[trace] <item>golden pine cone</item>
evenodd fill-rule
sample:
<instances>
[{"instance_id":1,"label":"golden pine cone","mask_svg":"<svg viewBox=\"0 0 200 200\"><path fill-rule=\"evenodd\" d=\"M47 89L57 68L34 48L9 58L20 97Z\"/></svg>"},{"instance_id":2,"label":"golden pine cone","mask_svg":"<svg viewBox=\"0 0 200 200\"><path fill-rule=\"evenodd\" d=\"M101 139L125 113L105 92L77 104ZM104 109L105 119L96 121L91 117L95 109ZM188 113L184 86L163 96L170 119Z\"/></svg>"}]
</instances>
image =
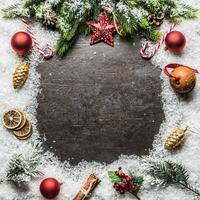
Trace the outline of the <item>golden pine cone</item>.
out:
<instances>
[{"instance_id":1,"label":"golden pine cone","mask_svg":"<svg viewBox=\"0 0 200 200\"><path fill-rule=\"evenodd\" d=\"M14 89L22 87L26 81L28 77L29 69L29 67L27 63L23 63L19 65L18 65L13 75L13 85Z\"/></svg>"},{"instance_id":2,"label":"golden pine cone","mask_svg":"<svg viewBox=\"0 0 200 200\"><path fill-rule=\"evenodd\" d=\"M174 149L175 148L181 144L185 138L186 136L186 129L184 129L178 128L174 130L167 138L164 145L165 149L170 150Z\"/></svg>"}]
</instances>

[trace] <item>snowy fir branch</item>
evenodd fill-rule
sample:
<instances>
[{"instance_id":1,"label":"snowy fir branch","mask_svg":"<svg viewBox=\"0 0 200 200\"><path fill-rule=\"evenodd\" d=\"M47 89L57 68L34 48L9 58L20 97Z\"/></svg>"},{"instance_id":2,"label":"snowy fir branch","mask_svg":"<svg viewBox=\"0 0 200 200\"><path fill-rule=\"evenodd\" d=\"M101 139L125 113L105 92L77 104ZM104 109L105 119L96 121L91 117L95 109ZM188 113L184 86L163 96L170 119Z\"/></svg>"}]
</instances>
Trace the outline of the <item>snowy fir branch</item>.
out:
<instances>
[{"instance_id":1,"label":"snowy fir branch","mask_svg":"<svg viewBox=\"0 0 200 200\"><path fill-rule=\"evenodd\" d=\"M4 180L2 181L6 181L10 182L19 187L23 186L30 182L32 178L39 176L43 175L42 174L41 172L37 170L40 160L40 151L35 151L31 153L30 154L29 156L25 156L21 154L13 154L8 164L8 166L6 172L6 176Z\"/></svg>"},{"instance_id":2,"label":"snowy fir branch","mask_svg":"<svg viewBox=\"0 0 200 200\"><path fill-rule=\"evenodd\" d=\"M158 30L150 24L148 16L160 11L164 14L166 19L179 23L184 19L187 19L196 17L197 10L176 0L21 0L19 4L16 4L5 9L3 11L6 18L26 17L35 19L50 27L58 30L60 34L60 38L57 43L56 48L57 54L64 55L79 35L80 34L88 31L86 25L86 21L92 20L96 20L103 6L111 6L119 24L120 24L120 35L125 36L133 36L138 33L151 40L156 41L160 39L161 35L160 31ZM112 14L110 14L110 18L112 19Z\"/></svg>"},{"instance_id":3,"label":"snowy fir branch","mask_svg":"<svg viewBox=\"0 0 200 200\"><path fill-rule=\"evenodd\" d=\"M147 170L147 174L153 177L154 180L158 183L165 186L172 185L177 185L183 188L188 190L198 196L200 196L200 192L196 189L192 187L189 183L189 174L187 170L183 165L178 163L174 163L170 161L165 161L163 162L151 162L150 165Z\"/></svg>"},{"instance_id":4,"label":"snowy fir branch","mask_svg":"<svg viewBox=\"0 0 200 200\"><path fill-rule=\"evenodd\" d=\"M81 25L83 25L89 16L91 8L91 5L89 0L78 0L80 1L75 0L71 0L65 2L62 7L59 14L57 27L60 31L61 35L61 37L58 41L56 47L56 51L59 55L63 55L69 48L70 46L73 42L80 30Z\"/></svg>"}]
</instances>

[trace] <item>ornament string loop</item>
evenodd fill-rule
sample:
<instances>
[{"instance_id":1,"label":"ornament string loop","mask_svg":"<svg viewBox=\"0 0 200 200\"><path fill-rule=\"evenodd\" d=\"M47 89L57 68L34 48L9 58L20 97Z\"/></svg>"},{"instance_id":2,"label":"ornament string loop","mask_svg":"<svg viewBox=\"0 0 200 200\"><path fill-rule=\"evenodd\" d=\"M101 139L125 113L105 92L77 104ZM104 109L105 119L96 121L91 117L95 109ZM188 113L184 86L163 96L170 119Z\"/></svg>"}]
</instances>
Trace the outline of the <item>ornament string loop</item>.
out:
<instances>
[{"instance_id":1,"label":"ornament string loop","mask_svg":"<svg viewBox=\"0 0 200 200\"><path fill-rule=\"evenodd\" d=\"M165 41L167 36L174 28L176 24L174 23L171 24L171 25L165 33L161 39L160 42L159 41L150 53L146 53L146 51L149 46L148 42L147 44L146 42L140 50L140 54L143 59L150 60L156 53L160 48L161 46Z\"/></svg>"},{"instance_id":2,"label":"ornament string loop","mask_svg":"<svg viewBox=\"0 0 200 200\"><path fill-rule=\"evenodd\" d=\"M172 63L173 64L169 64L164 67L164 72L167 76L172 77L176 79L179 79L176 77L172 76L172 74L167 70L170 69L174 69L180 66L187 67L187 68L192 70L196 73L198 73L200 72L196 69L186 66L180 64Z\"/></svg>"},{"instance_id":3,"label":"ornament string loop","mask_svg":"<svg viewBox=\"0 0 200 200\"><path fill-rule=\"evenodd\" d=\"M121 36L122 36L121 32L120 32L118 23L116 22L118 21L117 18L116 13L115 15L114 8L109 4L105 6L102 6L102 9L111 14L112 14L113 18L114 25L118 34Z\"/></svg>"},{"instance_id":4,"label":"ornament string loop","mask_svg":"<svg viewBox=\"0 0 200 200\"><path fill-rule=\"evenodd\" d=\"M30 36L32 38L33 42L35 45L40 54L42 54L45 59L50 59L53 55L53 49L51 44L49 43L47 43L46 48L43 49L40 45L29 25L29 23L27 19L22 19L22 21L25 27L26 27L26 31Z\"/></svg>"}]
</instances>

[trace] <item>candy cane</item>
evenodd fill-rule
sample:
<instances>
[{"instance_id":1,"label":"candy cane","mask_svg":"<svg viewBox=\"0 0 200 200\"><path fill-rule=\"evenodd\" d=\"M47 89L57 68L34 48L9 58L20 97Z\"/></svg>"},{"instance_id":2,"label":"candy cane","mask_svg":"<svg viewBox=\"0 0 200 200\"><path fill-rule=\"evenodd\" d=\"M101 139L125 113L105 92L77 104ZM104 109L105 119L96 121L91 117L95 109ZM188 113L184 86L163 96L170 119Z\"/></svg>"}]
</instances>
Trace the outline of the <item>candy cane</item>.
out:
<instances>
[{"instance_id":1,"label":"candy cane","mask_svg":"<svg viewBox=\"0 0 200 200\"><path fill-rule=\"evenodd\" d=\"M42 49L32 30L31 31L31 26L30 28L28 20L24 19L22 21L24 25L26 28L27 33L30 35L33 41L33 42L38 50L40 54L42 54L45 59L48 59L52 57L53 55L53 49L50 43L48 43L46 49L47 49L46 53L44 49Z\"/></svg>"},{"instance_id":2,"label":"candy cane","mask_svg":"<svg viewBox=\"0 0 200 200\"><path fill-rule=\"evenodd\" d=\"M161 46L165 41L167 36L174 28L176 24L174 23L172 23L172 24L169 28L165 33L159 43L157 43L153 50L148 54L145 54L145 51L148 47L149 46L147 42L140 50L141 57L145 59L150 60L156 53L160 48Z\"/></svg>"}]
</instances>

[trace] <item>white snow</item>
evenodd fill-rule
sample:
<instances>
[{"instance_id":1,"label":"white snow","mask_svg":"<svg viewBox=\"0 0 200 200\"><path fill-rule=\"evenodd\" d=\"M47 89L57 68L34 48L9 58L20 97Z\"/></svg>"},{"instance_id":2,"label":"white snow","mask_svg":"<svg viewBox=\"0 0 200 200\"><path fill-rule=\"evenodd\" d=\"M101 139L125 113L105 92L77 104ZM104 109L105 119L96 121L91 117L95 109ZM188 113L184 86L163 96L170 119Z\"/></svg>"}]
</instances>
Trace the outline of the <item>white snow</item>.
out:
<instances>
[{"instance_id":1,"label":"white snow","mask_svg":"<svg viewBox=\"0 0 200 200\"><path fill-rule=\"evenodd\" d=\"M96 190L92 199L99 200L133 199L131 195L119 196L114 190L107 175L107 170L115 170L119 165L130 170L134 173L141 173L145 166L144 161L150 159L159 160L162 158L182 162L188 169L191 173L191 182L196 188L200 188L200 172L199 168L200 162L200 135L198 132L200 129L200 108L199 104L200 98L200 78L198 77L196 88L186 101L174 93L169 84L168 78L162 72L161 77L163 80L162 89L163 107L166 119L162 125L158 134L155 139L153 149L148 157L126 156L122 156L113 163L108 165L94 162L88 163L84 161L77 166L73 167L66 162L62 164L51 152L46 152L42 157L42 162L39 168L45 175L44 177L53 176L63 183L58 200L71 200L79 190L82 184L90 173L96 173L102 181ZM0 59L0 114L13 107L20 107L26 110L33 123L34 133L30 140L24 141L19 141L8 131L0 124L0 177L4 177L6 167L11 155L16 152L26 155L30 154L32 150L31 142L40 143L39 136L36 126L37 122L36 115L36 110L37 104L36 97L39 91L40 75L36 70L37 63L44 62L35 49L30 57L31 62L30 67L30 76L24 87L20 90L14 90L12 87L12 75L17 63L20 63L20 59L13 52L10 47L10 38L16 31L25 30L20 20L8 20L1 18L0 23ZM176 56L169 52L162 49L155 56L152 61L155 65L162 68L167 64L174 62L190 66L200 70L199 60L200 50L200 17L199 19L186 21L176 27L175 29L183 32L187 39L187 46L181 56ZM151 187L151 180L146 175L143 189L139 194L142 200L189 200L196 199L190 193L175 187L169 187L161 189ZM0 184L0 200L11 200L16 199L23 200L38 200L43 199L39 192L39 186L41 179L36 179L31 182L29 186L29 190L25 193L16 189L8 183L4 183ZM170 153L163 150L163 142L170 131L179 126L184 127L189 126L188 137L181 150ZM33 24L33 29L43 46L48 41L56 41L58 35L54 32L47 31L38 24ZM185 1L200 9L200 1L193 0ZM12 0L1 1L1 7L4 7L15 1ZM169 24L165 23L162 27L163 33L169 25Z\"/></svg>"}]
</instances>

